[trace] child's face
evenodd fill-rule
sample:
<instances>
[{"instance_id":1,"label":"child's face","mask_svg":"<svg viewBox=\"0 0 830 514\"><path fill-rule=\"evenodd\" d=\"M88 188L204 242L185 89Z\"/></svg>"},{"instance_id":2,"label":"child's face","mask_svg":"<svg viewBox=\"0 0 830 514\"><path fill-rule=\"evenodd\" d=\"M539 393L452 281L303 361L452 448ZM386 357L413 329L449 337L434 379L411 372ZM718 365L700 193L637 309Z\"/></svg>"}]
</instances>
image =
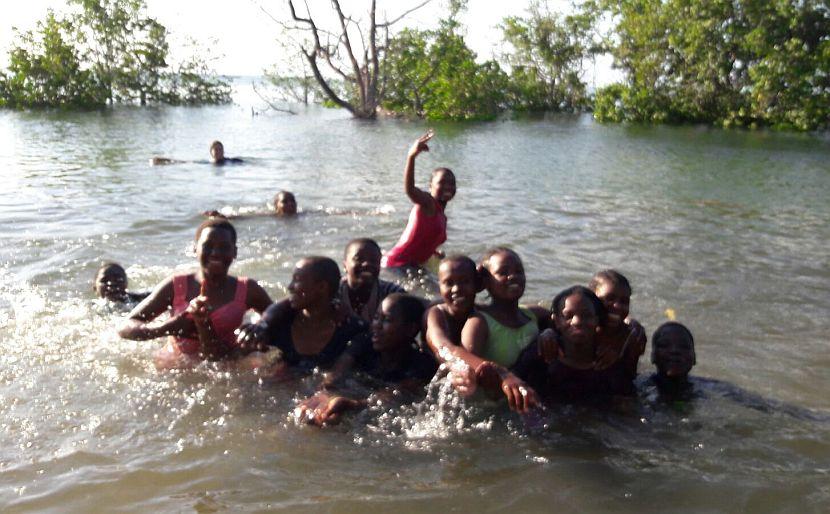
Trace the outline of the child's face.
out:
<instances>
[{"instance_id":1,"label":"child's face","mask_svg":"<svg viewBox=\"0 0 830 514\"><path fill-rule=\"evenodd\" d=\"M237 253L237 249L230 231L222 228L209 227L201 231L199 238L196 243L196 254L202 268L205 272L213 276L217 276L226 275L231 264L235 258Z\"/></svg>"},{"instance_id":2,"label":"child's face","mask_svg":"<svg viewBox=\"0 0 830 514\"><path fill-rule=\"evenodd\" d=\"M456 180L454 174L448 171L441 171L433 174L430 184L430 192L431 196L440 202L445 203L449 202L455 195L456 191Z\"/></svg>"},{"instance_id":3,"label":"child's face","mask_svg":"<svg viewBox=\"0 0 830 514\"><path fill-rule=\"evenodd\" d=\"M505 252L500 252L490 257L487 264L489 275L487 279L487 290L493 298L503 300L518 300L524 293L526 282L525 272L521 261L515 255Z\"/></svg>"},{"instance_id":4,"label":"child's face","mask_svg":"<svg viewBox=\"0 0 830 514\"><path fill-rule=\"evenodd\" d=\"M677 328L670 328L662 332L659 338L652 341L653 349L652 360L661 375L671 378L682 378L687 376L695 364L696 358L693 342L688 336L684 330Z\"/></svg>"},{"instance_id":5,"label":"child's face","mask_svg":"<svg viewBox=\"0 0 830 514\"><path fill-rule=\"evenodd\" d=\"M453 312L459 313L471 311L474 305L476 290L475 270L471 269L469 265L463 262L453 261L441 263L439 270L439 291L447 307Z\"/></svg>"},{"instance_id":6,"label":"child's face","mask_svg":"<svg viewBox=\"0 0 830 514\"><path fill-rule=\"evenodd\" d=\"M210 150L210 154L213 161L222 161L224 158L224 146L220 143L219 144L215 144L211 146Z\"/></svg>"},{"instance_id":7,"label":"child's face","mask_svg":"<svg viewBox=\"0 0 830 514\"><path fill-rule=\"evenodd\" d=\"M622 325L629 314L630 298L630 291L625 286L613 284L607 280L601 280L595 292L597 296L603 303L607 311L607 325L613 327L617 327Z\"/></svg>"},{"instance_id":8,"label":"child's face","mask_svg":"<svg viewBox=\"0 0 830 514\"><path fill-rule=\"evenodd\" d=\"M599 319L590 300L581 294L572 294L565 299L561 313L554 313L554 321L557 331L565 338L576 345L585 344L589 344L593 342L597 330Z\"/></svg>"},{"instance_id":9,"label":"child's face","mask_svg":"<svg viewBox=\"0 0 830 514\"><path fill-rule=\"evenodd\" d=\"M348 249L344 262L348 283L350 287L355 288L370 286L377 282L380 270L381 254L377 248L370 244L353 244Z\"/></svg>"},{"instance_id":10,"label":"child's face","mask_svg":"<svg viewBox=\"0 0 830 514\"><path fill-rule=\"evenodd\" d=\"M276 197L275 206L275 210L278 215L289 216L295 215L297 212L297 204L294 196L290 194L281 194Z\"/></svg>"},{"instance_id":11,"label":"child's face","mask_svg":"<svg viewBox=\"0 0 830 514\"><path fill-rule=\"evenodd\" d=\"M125 271L118 266L108 266L108 267L100 269L96 277L95 286L96 291L99 297L112 301L118 301L123 300L126 294L127 282L127 277Z\"/></svg>"},{"instance_id":12,"label":"child's face","mask_svg":"<svg viewBox=\"0 0 830 514\"><path fill-rule=\"evenodd\" d=\"M292 279L288 287L289 296L288 298L291 305L294 309L303 309L313 304L320 294L320 286L322 281L317 280L312 271L309 264L306 260L302 260L297 263L292 275Z\"/></svg>"},{"instance_id":13,"label":"child's face","mask_svg":"<svg viewBox=\"0 0 830 514\"><path fill-rule=\"evenodd\" d=\"M400 347L407 342L410 331L410 324L406 323L401 313L395 307L393 299L387 298L381 304L371 325L372 343L374 350L380 352L394 350Z\"/></svg>"}]
</instances>

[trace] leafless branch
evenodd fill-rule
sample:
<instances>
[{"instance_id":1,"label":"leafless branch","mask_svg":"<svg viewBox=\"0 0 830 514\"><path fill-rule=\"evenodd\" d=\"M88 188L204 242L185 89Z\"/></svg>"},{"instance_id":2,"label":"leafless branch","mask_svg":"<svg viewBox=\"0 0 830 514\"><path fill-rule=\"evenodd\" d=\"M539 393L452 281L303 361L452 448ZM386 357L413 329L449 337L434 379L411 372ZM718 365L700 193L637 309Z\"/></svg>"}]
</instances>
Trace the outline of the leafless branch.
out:
<instances>
[{"instance_id":1,"label":"leafless branch","mask_svg":"<svg viewBox=\"0 0 830 514\"><path fill-rule=\"evenodd\" d=\"M402 14L390 21L386 21L383 23L378 23L377 26L380 27L388 27L396 23L408 15L430 3L433 0L424 0L419 4L404 12Z\"/></svg>"}]
</instances>

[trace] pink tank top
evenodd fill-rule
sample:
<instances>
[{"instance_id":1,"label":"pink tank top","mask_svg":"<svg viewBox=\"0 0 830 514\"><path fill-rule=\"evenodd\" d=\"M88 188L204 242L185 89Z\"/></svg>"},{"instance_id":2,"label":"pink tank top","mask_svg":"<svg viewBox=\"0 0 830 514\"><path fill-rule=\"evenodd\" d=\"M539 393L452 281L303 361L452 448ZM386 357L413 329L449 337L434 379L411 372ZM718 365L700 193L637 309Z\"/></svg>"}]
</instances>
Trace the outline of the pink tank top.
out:
<instances>
[{"instance_id":1,"label":"pink tank top","mask_svg":"<svg viewBox=\"0 0 830 514\"><path fill-rule=\"evenodd\" d=\"M229 347L235 346L235 336L234 331L241 325L244 315L249 308L246 301L247 297L248 281L247 277L238 277L234 298L229 302L213 310L209 316L213 329L219 339ZM190 303L187 297L188 289L188 275L176 275L173 279L174 292L173 301L173 314L179 314L185 311ZM186 354L197 354L201 346L198 339L177 337L172 336L173 341L178 350Z\"/></svg>"},{"instance_id":2,"label":"pink tank top","mask_svg":"<svg viewBox=\"0 0 830 514\"><path fill-rule=\"evenodd\" d=\"M407 225L399 241L383 258L382 265L386 267L396 267L410 265L421 265L428 261L440 245L446 241L447 220L444 210L438 202L434 200L435 214L431 216L426 215L419 204L412 207Z\"/></svg>"}]
</instances>

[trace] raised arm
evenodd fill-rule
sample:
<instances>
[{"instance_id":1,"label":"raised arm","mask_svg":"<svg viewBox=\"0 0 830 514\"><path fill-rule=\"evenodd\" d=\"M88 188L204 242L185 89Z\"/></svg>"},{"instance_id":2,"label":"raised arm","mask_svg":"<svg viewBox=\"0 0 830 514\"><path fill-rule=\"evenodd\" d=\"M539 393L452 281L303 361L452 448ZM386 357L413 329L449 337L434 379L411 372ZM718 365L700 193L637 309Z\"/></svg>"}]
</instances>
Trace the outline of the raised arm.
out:
<instances>
[{"instance_id":1,"label":"raised arm","mask_svg":"<svg viewBox=\"0 0 830 514\"><path fill-rule=\"evenodd\" d=\"M428 191L424 191L415 186L415 160L418 155L423 152L429 151L427 143L434 135L433 131L428 131L414 142L408 153L406 161L404 176L404 187L407 195L413 203L418 205L425 209L427 215L434 215L434 201Z\"/></svg>"},{"instance_id":2,"label":"raised arm","mask_svg":"<svg viewBox=\"0 0 830 514\"><path fill-rule=\"evenodd\" d=\"M161 283L149 296L133 309L127 320L118 331L120 337L133 340L146 340L153 339L167 335L182 335L192 333L196 330L192 320L183 314L172 316L162 323L152 323L156 318L168 309L172 305L173 297L173 278L171 277Z\"/></svg>"}]
</instances>

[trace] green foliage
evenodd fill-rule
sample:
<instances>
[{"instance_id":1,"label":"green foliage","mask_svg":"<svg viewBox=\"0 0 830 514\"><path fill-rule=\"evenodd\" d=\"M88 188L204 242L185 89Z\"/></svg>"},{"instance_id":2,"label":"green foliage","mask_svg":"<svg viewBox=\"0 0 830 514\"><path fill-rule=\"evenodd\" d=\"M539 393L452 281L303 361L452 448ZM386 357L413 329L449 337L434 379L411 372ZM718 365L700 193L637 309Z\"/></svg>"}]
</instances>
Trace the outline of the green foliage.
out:
<instances>
[{"instance_id":1,"label":"green foliage","mask_svg":"<svg viewBox=\"0 0 830 514\"><path fill-rule=\"evenodd\" d=\"M95 107L116 103L166 103L179 104L226 103L230 101L230 85L210 72L202 57L195 57L171 71L167 62L168 48L166 28L154 19L144 15L143 0L71 0L71 4L79 10L70 17L59 19L50 10L45 20L38 23L36 29L19 35L9 53L10 67L0 75L0 105L17 108L54 106L63 107Z\"/></svg>"},{"instance_id":2,"label":"green foliage","mask_svg":"<svg viewBox=\"0 0 830 514\"><path fill-rule=\"evenodd\" d=\"M470 50L459 33L457 23L451 18L442 22L436 31L405 30L396 36L390 45L384 61L385 83L382 105L387 110L406 115L423 117L434 120L482 120L495 118L505 105L507 85L507 76L493 60L478 65L475 53Z\"/></svg>"},{"instance_id":3,"label":"green foliage","mask_svg":"<svg viewBox=\"0 0 830 514\"><path fill-rule=\"evenodd\" d=\"M611 16L614 24L612 50L618 66L627 72L627 82L597 91L594 111L600 121L701 122L732 126L768 126L806 130L826 128L830 122L830 14L825 0L605 0L596 10Z\"/></svg>"},{"instance_id":4,"label":"green foliage","mask_svg":"<svg viewBox=\"0 0 830 514\"><path fill-rule=\"evenodd\" d=\"M583 62L600 50L594 39L594 15L589 11L563 17L549 11L544 4L533 2L526 17L507 17L501 26L504 38L514 49L503 57L512 70L510 77L509 103L515 111L578 111L588 107L589 101L585 85L581 78Z\"/></svg>"}]
</instances>

